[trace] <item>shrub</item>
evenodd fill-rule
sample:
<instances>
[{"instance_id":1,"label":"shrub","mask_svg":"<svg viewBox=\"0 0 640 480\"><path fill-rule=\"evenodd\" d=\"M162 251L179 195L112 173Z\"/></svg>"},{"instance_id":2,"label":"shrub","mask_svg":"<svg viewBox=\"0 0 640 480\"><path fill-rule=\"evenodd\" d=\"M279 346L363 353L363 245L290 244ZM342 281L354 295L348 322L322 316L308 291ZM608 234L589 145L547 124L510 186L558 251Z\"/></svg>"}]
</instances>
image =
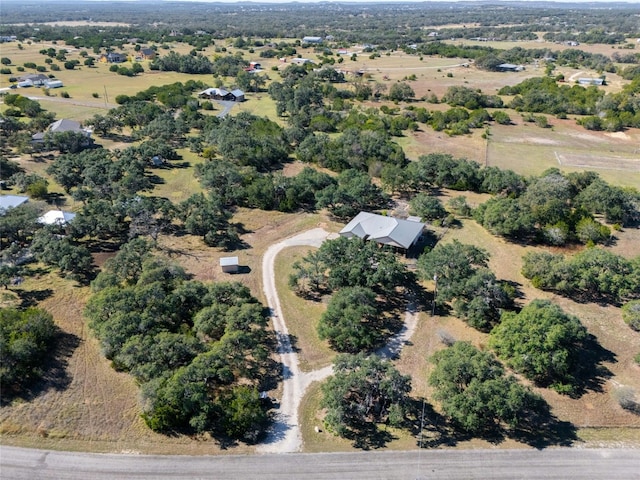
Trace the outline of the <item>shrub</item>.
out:
<instances>
[{"instance_id":1,"label":"shrub","mask_svg":"<svg viewBox=\"0 0 640 480\"><path fill-rule=\"evenodd\" d=\"M4 68L0 69L0 74L11 74L12 72L10 68Z\"/></svg>"},{"instance_id":2,"label":"shrub","mask_svg":"<svg viewBox=\"0 0 640 480\"><path fill-rule=\"evenodd\" d=\"M622 386L613 391L613 395L616 400L620 406L624 409L636 414L640 414L640 403L636 399L636 395L635 391L632 387L626 386Z\"/></svg>"},{"instance_id":3,"label":"shrub","mask_svg":"<svg viewBox=\"0 0 640 480\"><path fill-rule=\"evenodd\" d=\"M501 323L491 332L490 345L500 357L504 359L510 367L541 386L549 386L560 393L571 393L576 382L574 375L579 365L579 354L588 335L586 330L578 318L567 314L558 306L547 300L534 300L522 309L520 313L504 312L501 318Z\"/></svg>"},{"instance_id":4,"label":"shrub","mask_svg":"<svg viewBox=\"0 0 640 480\"><path fill-rule=\"evenodd\" d=\"M640 331L640 300L634 300L625 304L622 308L622 313L623 319L633 330Z\"/></svg>"},{"instance_id":5,"label":"shrub","mask_svg":"<svg viewBox=\"0 0 640 480\"><path fill-rule=\"evenodd\" d=\"M511 124L511 119L508 114L502 111L495 111L492 116L494 121L498 123L498 124L507 125Z\"/></svg>"},{"instance_id":6,"label":"shrub","mask_svg":"<svg viewBox=\"0 0 640 480\"><path fill-rule=\"evenodd\" d=\"M61 92L60 94L62 98L70 98L70 96L68 92L66 91Z\"/></svg>"},{"instance_id":7,"label":"shrub","mask_svg":"<svg viewBox=\"0 0 640 480\"><path fill-rule=\"evenodd\" d=\"M56 334L56 328L51 315L44 310L30 308L23 311L11 309L0 309L0 342L3 347L0 351L0 358L2 366L0 370L0 381L3 387L3 397L7 394L7 390L16 392L20 390L23 384L27 383L41 376L46 359L45 354L52 345Z\"/></svg>"}]
</instances>

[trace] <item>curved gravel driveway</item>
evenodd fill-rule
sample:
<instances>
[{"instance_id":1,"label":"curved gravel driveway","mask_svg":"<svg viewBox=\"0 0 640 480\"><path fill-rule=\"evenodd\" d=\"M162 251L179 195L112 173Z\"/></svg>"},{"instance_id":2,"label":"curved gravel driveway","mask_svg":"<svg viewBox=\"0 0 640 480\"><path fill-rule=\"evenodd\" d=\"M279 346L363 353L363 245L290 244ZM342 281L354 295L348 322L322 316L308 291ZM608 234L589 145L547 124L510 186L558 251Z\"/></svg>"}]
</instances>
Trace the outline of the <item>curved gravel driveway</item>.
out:
<instances>
[{"instance_id":1,"label":"curved gravel driveway","mask_svg":"<svg viewBox=\"0 0 640 480\"><path fill-rule=\"evenodd\" d=\"M289 334L280 304L275 284L275 276L274 265L276 256L285 248L295 246L307 246L320 247L325 240L335 238L338 234L331 234L319 227L291 237L269 247L263 257L263 286L268 305L271 310L274 327L278 342L278 351L281 357L283 373L283 391L276 419L270 430L264 443L256 450L261 453L285 453L301 451L302 439L298 419L299 405L308 386L315 381L320 381L332 374L332 365L312 372L302 372L299 367L298 355L291 346ZM417 312L411 302L407 309L403 328L389 340L387 344L375 353L381 357L391 359L398 356L402 348L412 335L417 325Z\"/></svg>"},{"instance_id":2,"label":"curved gravel driveway","mask_svg":"<svg viewBox=\"0 0 640 480\"><path fill-rule=\"evenodd\" d=\"M298 407L306 389L310 383L324 379L331 374L332 370L331 366L309 373L302 372L299 367L298 354L292 349L288 330L284 320L275 284L274 262L277 254L287 247L296 246L311 246L318 247L332 235L320 228L316 228L291 237L269 247L263 257L263 287L269 308L271 309L273 322L278 341L278 348L281 359L283 371L283 392L277 417L269 432L264 444L258 447L258 452L265 453L283 453L300 451L302 444L302 440L298 420Z\"/></svg>"}]
</instances>

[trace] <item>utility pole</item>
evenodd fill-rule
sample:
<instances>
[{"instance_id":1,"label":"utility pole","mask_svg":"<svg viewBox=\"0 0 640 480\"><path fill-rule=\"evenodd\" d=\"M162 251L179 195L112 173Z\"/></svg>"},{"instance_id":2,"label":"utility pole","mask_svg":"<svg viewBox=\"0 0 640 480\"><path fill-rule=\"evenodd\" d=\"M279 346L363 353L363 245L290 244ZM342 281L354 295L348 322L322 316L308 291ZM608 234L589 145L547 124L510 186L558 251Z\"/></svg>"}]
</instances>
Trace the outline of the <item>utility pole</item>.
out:
<instances>
[{"instance_id":1,"label":"utility pole","mask_svg":"<svg viewBox=\"0 0 640 480\"><path fill-rule=\"evenodd\" d=\"M437 291L437 287L438 277L436 273L433 278L434 282L435 282L434 289L432 304L432 309L431 316L434 316L435 314L436 301Z\"/></svg>"}]
</instances>

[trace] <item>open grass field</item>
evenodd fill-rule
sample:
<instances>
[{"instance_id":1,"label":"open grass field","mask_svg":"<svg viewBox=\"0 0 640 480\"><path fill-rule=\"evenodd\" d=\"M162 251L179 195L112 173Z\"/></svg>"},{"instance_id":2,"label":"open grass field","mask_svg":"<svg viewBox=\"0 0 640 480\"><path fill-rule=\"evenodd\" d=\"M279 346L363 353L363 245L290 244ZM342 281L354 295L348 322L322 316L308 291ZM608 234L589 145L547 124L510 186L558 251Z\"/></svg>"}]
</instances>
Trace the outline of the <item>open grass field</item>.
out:
<instances>
[{"instance_id":1,"label":"open grass field","mask_svg":"<svg viewBox=\"0 0 640 480\"><path fill-rule=\"evenodd\" d=\"M64 343L57 355L59 377L45 379L32 399L17 401L0 409L1 443L74 450L191 454L252 452L254 448L240 445L225 451L207 438L171 437L154 434L141 421L137 384L127 375L112 370L81 314L90 291L44 270L15 289L26 298L37 298L41 307L49 310L63 333ZM640 349L640 335L623 324L619 309L595 304L582 304L534 289L520 273L522 254L535 247L512 244L490 235L473 221L464 219L462 228L448 230L442 241L458 240L480 246L491 253L491 267L498 277L519 283L523 302L536 298L551 298L568 312L578 316L604 349L610 352L600 387L575 400L547 390L538 390L552 406L554 415L579 427L578 438L586 445L640 445L640 417L620 409L612 394L622 384L640 390L640 369L631 359ZM553 166L569 172L593 168L607 181L623 186L640 187L640 129L611 134L587 131L570 120L549 119L552 128L542 129L523 121L518 113L510 111L514 126L491 125L489 141L482 138L483 129L462 137L451 137L426 127L397 139L411 160L430 152L444 152L533 176ZM162 237L161 248L196 278L205 281L238 281L248 286L256 297L265 302L262 286L262 255L271 243L319 225L333 233L342 227L323 214L293 214L237 209L232 220L241 226L246 247L234 252L246 272L233 276L220 271L219 259L230 254L207 246L195 236ZM398 52L372 60L364 53L354 63L346 57L341 67L350 70L364 69L375 80L389 85L415 73L416 80L410 82L418 98L434 93L440 97L450 85L462 85L493 93L496 89L544 73L542 68L533 66L514 74L484 72L461 66L465 59L420 58ZM108 65L100 64L93 68L54 72L72 98L45 97L41 89L23 89L16 92L42 97L41 104L60 118L83 120L113 105L116 94L132 95L151 86L196 79L213 85L213 77L148 71L134 78L124 77L108 71ZM314 329L325 305L298 299L286 286L292 263L306 253L306 248L290 248L276 259L277 286L290 331L296 338L303 370L312 370L330 363L333 353L318 339ZM428 357L443 346L439 338L440 331L483 347L487 337L451 316L431 316L422 311L416 333L396 364L400 370L413 376L413 397L420 398L431 395L427 380L431 368ZM301 410L305 451L350 450L352 443L313 429L321 420L319 384L311 385ZM182 149L184 167L153 170L162 180L153 193L179 203L202 189L193 175L193 167L204 159ZM43 66L45 57L37 52L52 45L32 44L19 51L14 44L2 44L2 55L13 59L13 76L16 66L31 61ZM275 119L275 105L266 93L248 94L248 101L233 108L232 115L242 110ZM640 255L640 229L626 229L618 233L612 251L630 257ZM393 431L389 448L415 448L417 439L407 432ZM18 160L29 171L43 175L50 160L26 156ZM443 191L443 198L464 194L473 207L488 196ZM480 439L457 443L464 448L496 447ZM261 61L272 80L280 76L269 67L282 64L273 59ZM611 91L621 88L622 82L613 76L609 82ZM594 72L565 71L566 76L592 76ZM301 169L300 163L285 165L286 175ZM301 57L317 58L311 49L300 49ZM414 105L432 109L445 107L416 101ZM509 439L498 447L525 447ZM0 300L9 305L15 297L9 291ZM98 140L107 147L123 147L110 140ZM8 86L8 75L0 75L0 87ZM80 206L68 198L65 208L76 209ZM189 51L186 45L178 47L183 54ZM62 192L53 183L49 191ZM81 59L75 50L68 57ZM95 259L102 264L106 254ZM213 56L213 47L204 52Z\"/></svg>"},{"instance_id":2,"label":"open grass field","mask_svg":"<svg viewBox=\"0 0 640 480\"><path fill-rule=\"evenodd\" d=\"M326 309L326 303L306 300L295 295L288 285L288 277L293 271L292 267L295 262L300 260L310 251L310 247L289 247L285 253L278 256L276 262L276 285L283 313L287 321L287 326L295 347L299 350L299 366L302 371L312 371L330 365L336 353L330 349L327 342L319 339L317 332L318 321Z\"/></svg>"}]
</instances>

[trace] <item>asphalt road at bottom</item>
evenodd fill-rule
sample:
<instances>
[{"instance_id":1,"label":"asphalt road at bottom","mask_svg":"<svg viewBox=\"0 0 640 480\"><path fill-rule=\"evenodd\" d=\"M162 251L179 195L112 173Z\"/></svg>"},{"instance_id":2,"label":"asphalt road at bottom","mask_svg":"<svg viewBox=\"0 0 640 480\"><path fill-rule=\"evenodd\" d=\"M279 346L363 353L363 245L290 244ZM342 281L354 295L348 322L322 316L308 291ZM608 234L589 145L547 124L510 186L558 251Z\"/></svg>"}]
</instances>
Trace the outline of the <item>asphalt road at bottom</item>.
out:
<instances>
[{"instance_id":1,"label":"asphalt road at bottom","mask_svg":"<svg viewBox=\"0 0 640 480\"><path fill-rule=\"evenodd\" d=\"M499 450L431 450L404 452L381 452L302 454L273 454L245 456L156 456L77 453L26 449L2 446L0 450L0 479L5 480L54 480L179 479L235 479L250 480L293 479L312 480L403 479L407 480L464 479L498 480L530 479L631 480L640 479L640 450L624 449L593 449Z\"/></svg>"}]
</instances>

